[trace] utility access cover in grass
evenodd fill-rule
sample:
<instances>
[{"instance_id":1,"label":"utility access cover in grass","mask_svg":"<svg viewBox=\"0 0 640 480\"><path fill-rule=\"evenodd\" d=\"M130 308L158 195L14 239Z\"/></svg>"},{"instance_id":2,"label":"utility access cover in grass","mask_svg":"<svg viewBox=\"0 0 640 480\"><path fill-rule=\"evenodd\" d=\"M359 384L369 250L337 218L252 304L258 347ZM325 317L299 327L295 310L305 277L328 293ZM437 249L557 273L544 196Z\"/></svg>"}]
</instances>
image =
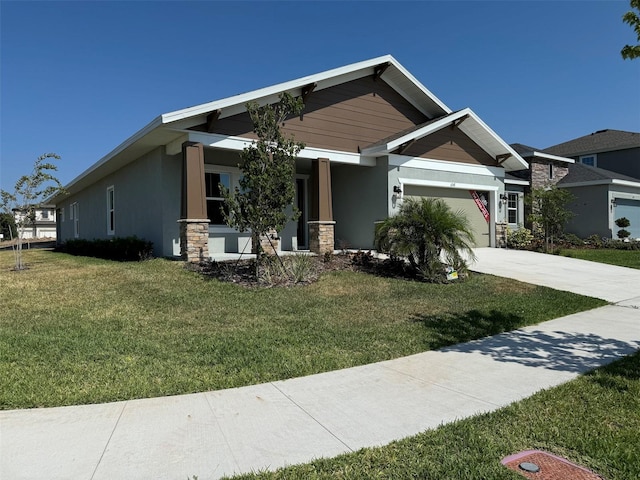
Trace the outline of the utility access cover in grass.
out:
<instances>
[{"instance_id":1,"label":"utility access cover in grass","mask_svg":"<svg viewBox=\"0 0 640 480\"><path fill-rule=\"evenodd\" d=\"M603 480L603 477L583 467L574 464L563 458L538 450L531 450L518 453L504 458L501 463L508 468L517 472L527 478L535 480Z\"/></svg>"}]
</instances>

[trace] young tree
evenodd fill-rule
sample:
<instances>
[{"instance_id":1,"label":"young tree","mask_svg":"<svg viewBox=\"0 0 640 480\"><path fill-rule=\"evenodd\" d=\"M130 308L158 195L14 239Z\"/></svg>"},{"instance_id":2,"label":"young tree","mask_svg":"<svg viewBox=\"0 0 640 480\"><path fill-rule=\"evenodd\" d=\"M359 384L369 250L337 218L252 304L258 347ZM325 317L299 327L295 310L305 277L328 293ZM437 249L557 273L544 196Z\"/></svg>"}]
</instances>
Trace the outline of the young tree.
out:
<instances>
[{"instance_id":1,"label":"young tree","mask_svg":"<svg viewBox=\"0 0 640 480\"><path fill-rule=\"evenodd\" d=\"M419 200L409 199L405 200L396 216L390 217L377 226L375 237L375 245L378 250L393 255L407 258L415 272L426 281L442 281L445 277L445 268L442 261L460 271L467 269L466 259L474 259L472 248L474 240L469 220L460 212L453 212L442 199L423 198Z\"/></svg>"},{"instance_id":2,"label":"young tree","mask_svg":"<svg viewBox=\"0 0 640 480\"><path fill-rule=\"evenodd\" d=\"M257 255L256 276L258 276L263 253L260 239L283 229L290 219L296 219L299 213L293 204L295 199L295 162L298 154L305 145L283 135L281 127L287 118L299 115L304 107L302 100L284 92L277 103L260 107L256 102L250 102L246 106L253 125L253 130L259 139L243 150L239 167L242 173L239 184L232 192L220 184L225 203L222 211L227 225L241 231L250 231L253 241L254 251ZM292 213L286 212L290 207Z\"/></svg>"},{"instance_id":3,"label":"young tree","mask_svg":"<svg viewBox=\"0 0 640 480\"><path fill-rule=\"evenodd\" d=\"M16 183L13 192L8 192L0 189L0 210L12 215L15 211L15 221L17 232L16 244L14 245L15 269L19 271L25 268L22 258L22 245L25 229L35 221L35 213L45 199L64 190L60 182L51 172L57 171L57 166L51 161L61 159L56 153L48 153L39 157L35 162L31 174L22 176Z\"/></svg>"},{"instance_id":4,"label":"young tree","mask_svg":"<svg viewBox=\"0 0 640 480\"><path fill-rule=\"evenodd\" d=\"M625 45L621 51L622 59L632 59L640 57L640 0L630 0L631 10L623 15L623 22L629 24L633 29L637 37L639 45ZM633 11L634 8L637 12L637 13Z\"/></svg>"},{"instance_id":5,"label":"young tree","mask_svg":"<svg viewBox=\"0 0 640 480\"><path fill-rule=\"evenodd\" d=\"M566 222L573 217L573 213L566 209L567 204L574 198L572 194L564 189L560 189L555 186L549 187L541 187L533 190L526 200L531 208L531 212L528 218L535 230L541 229L545 239L545 251L548 252L553 248L553 238L562 234Z\"/></svg>"}]
</instances>

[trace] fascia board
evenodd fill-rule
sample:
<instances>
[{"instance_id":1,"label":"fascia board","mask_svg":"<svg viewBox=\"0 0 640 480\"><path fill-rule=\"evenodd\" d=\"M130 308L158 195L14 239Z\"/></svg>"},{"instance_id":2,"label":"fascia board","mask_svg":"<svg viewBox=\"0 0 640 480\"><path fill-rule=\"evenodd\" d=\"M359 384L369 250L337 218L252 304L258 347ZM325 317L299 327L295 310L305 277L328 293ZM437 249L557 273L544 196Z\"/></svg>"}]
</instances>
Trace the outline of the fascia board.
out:
<instances>
[{"instance_id":1,"label":"fascia board","mask_svg":"<svg viewBox=\"0 0 640 480\"><path fill-rule=\"evenodd\" d=\"M362 151L362 155L373 155L388 154L403 144L412 140L417 140L437 131L449 125L453 121L458 120L462 116L459 111L457 113L449 115L437 121L389 142L386 144L364 149Z\"/></svg>"},{"instance_id":2,"label":"fascia board","mask_svg":"<svg viewBox=\"0 0 640 480\"><path fill-rule=\"evenodd\" d=\"M169 123L189 117L202 114L213 110L225 108L236 105L243 105L253 100L278 94L278 93L302 87L311 83L318 83L329 79L359 72L361 77L369 73L364 71L385 62L390 62L397 66L397 62L389 55L379 57L356 63L278 84L211 102L171 112L166 113L161 116L163 123Z\"/></svg>"},{"instance_id":3,"label":"fascia board","mask_svg":"<svg viewBox=\"0 0 640 480\"><path fill-rule=\"evenodd\" d=\"M582 182L568 183L562 183L557 185L562 188L583 187L588 186L609 185L613 185L630 187L635 188L640 188L640 182L634 182L625 180L615 179L604 179L600 180L595 180Z\"/></svg>"},{"instance_id":4,"label":"fascia board","mask_svg":"<svg viewBox=\"0 0 640 480\"><path fill-rule=\"evenodd\" d=\"M298 153L298 158L306 158L311 159L324 158L328 158L331 162L373 167L376 166L376 158L360 154L312 147L306 147ZM206 146L235 151L241 151L250 146L255 140L242 137L228 136L217 134L211 134L202 132L184 131L188 136L188 140L193 142L200 143Z\"/></svg>"},{"instance_id":5,"label":"fascia board","mask_svg":"<svg viewBox=\"0 0 640 480\"><path fill-rule=\"evenodd\" d=\"M545 153L538 151L532 151L531 155L542 158L558 161L565 162L571 164L575 163L575 160L570 158L553 155Z\"/></svg>"},{"instance_id":6,"label":"fascia board","mask_svg":"<svg viewBox=\"0 0 640 480\"><path fill-rule=\"evenodd\" d=\"M514 159L517 164L512 166L511 171L518 170L528 169L529 167L528 163L508 144L503 140L469 108L466 108L460 112L465 112L465 114L469 114L471 118L495 140L506 152L511 154L511 157L504 163L508 162L513 165ZM487 146L479 145L486 151L494 157L497 152L489 151ZM464 122L460 126L461 130L468 134L464 128Z\"/></svg>"},{"instance_id":7,"label":"fascia board","mask_svg":"<svg viewBox=\"0 0 640 480\"><path fill-rule=\"evenodd\" d=\"M507 184L519 185L528 186L530 183L528 181L524 180L520 180L506 179L505 177L504 183Z\"/></svg>"}]
</instances>

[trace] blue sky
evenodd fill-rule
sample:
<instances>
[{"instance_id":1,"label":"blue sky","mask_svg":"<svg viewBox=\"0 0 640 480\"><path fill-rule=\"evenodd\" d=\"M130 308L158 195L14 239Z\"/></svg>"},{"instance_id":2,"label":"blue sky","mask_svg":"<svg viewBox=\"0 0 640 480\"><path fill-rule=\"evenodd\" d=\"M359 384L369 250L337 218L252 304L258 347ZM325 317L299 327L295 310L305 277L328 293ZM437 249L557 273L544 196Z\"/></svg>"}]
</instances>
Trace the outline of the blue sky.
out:
<instances>
[{"instance_id":1,"label":"blue sky","mask_svg":"<svg viewBox=\"0 0 640 480\"><path fill-rule=\"evenodd\" d=\"M619 52L623 45L636 40L631 28L620 20L629 7L628 1L533 1L297 2L129 1L41 2L0 0L0 188L11 189L20 175L29 172L37 156L48 151L60 154L58 177L66 184L158 115L389 53L451 109L470 107L508 143L518 142L543 148L605 128L640 132L640 60L624 61Z\"/></svg>"}]
</instances>

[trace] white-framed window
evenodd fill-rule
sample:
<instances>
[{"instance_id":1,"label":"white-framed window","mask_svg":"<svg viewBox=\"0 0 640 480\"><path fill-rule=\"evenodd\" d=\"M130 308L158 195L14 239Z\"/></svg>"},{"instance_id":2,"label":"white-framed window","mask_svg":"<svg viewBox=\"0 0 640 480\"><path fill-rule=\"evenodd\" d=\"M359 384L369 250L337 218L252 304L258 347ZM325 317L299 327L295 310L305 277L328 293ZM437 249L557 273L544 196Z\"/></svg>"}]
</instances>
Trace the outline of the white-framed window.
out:
<instances>
[{"instance_id":1,"label":"white-framed window","mask_svg":"<svg viewBox=\"0 0 640 480\"><path fill-rule=\"evenodd\" d=\"M507 192L507 220L508 224L513 225L517 225L519 222L519 198L517 193L511 193Z\"/></svg>"},{"instance_id":2,"label":"white-framed window","mask_svg":"<svg viewBox=\"0 0 640 480\"><path fill-rule=\"evenodd\" d=\"M205 189L207 212L207 217L209 218L211 227L220 227L227 228L221 209L224 205L224 201L219 186L222 185L228 189L233 189L237 184L240 174L239 168L205 165Z\"/></svg>"},{"instance_id":3,"label":"white-framed window","mask_svg":"<svg viewBox=\"0 0 640 480\"><path fill-rule=\"evenodd\" d=\"M115 235L115 199L114 186L108 186L106 193L106 199L107 231L107 235Z\"/></svg>"},{"instance_id":4,"label":"white-framed window","mask_svg":"<svg viewBox=\"0 0 640 480\"><path fill-rule=\"evenodd\" d=\"M589 155L579 156L579 162L585 165L591 166L593 167L597 167L597 156L596 154L593 154Z\"/></svg>"},{"instance_id":5,"label":"white-framed window","mask_svg":"<svg viewBox=\"0 0 640 480\"><path fill-rule=\"evenodd\" d=\"M41 213L41 218L44 220L48 220L49 218L49 210L47 209L43 209Z\"/></svg>"},{"instance_id":6,"label":"white-framed window","mask_svg":"<svg viewBox=\"0 0 640 480\"><path fill-rule=\"evenodd\" d=\"M73 220L73 226L74 238L79 238L79 203L75 202L71 204L70 209L70 219Z\"/></svg>"}]
</instances>

